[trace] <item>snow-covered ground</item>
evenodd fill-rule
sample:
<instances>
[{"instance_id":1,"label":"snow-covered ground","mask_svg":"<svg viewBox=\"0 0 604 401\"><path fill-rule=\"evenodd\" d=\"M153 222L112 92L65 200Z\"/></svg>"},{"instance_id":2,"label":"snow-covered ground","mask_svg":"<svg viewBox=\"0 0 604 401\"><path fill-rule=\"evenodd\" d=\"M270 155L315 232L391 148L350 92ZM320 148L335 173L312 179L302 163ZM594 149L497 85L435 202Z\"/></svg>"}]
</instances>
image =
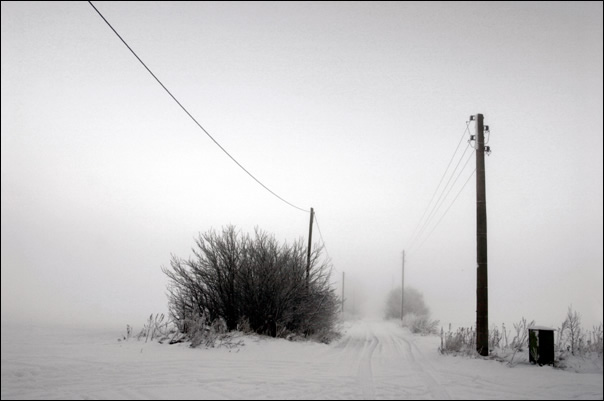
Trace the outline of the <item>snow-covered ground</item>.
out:
<instances>
[{"instance_id":1,"label":"snow-covered ground","mask_svg":"<svg viewBox=\"0 0 604 401\"><path fill-rule=\"evenodd\" d=\"M2 325L1 364L1 399L37 399L41 398L84 399L343 399L603 399L603 373L578 373L521 363L511 368L497 361L446 356L438 354L439 338L414 336L393 322L360 321L345 324L345 335L338 341L329 345L250 336L241 337L246 345L235 349L190 349L185 344L165 345L135 341L118 342L119 332L106 333L81 330L30 328Z\"/></svg>"}]
</instances>

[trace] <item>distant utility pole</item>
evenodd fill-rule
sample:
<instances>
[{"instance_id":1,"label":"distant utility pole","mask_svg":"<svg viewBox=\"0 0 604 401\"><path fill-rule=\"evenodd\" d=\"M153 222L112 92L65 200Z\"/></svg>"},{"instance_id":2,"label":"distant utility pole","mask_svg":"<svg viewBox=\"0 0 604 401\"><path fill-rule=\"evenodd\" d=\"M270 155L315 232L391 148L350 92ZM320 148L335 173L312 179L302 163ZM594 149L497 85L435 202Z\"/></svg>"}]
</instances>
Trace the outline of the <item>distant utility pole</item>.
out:
<instances>
[{"instance_id":1,"label":"distant utility pole","mask_svg":"<svg viewBox=\"0 0 604 401\"><path fill-rule=\"evenodd\" d=\"M484 135L483 114L476 114L476 196L477 224L476 228L477 244L477 291L476 348L478 353L483 356L488 356L488 301L487 248L487 226L486 203L485 178L485 165L484 156L485 152Z\"/></svg>"},{"instance_id":2,"label":"distant utility pole","mask_svg":"<svg viewBox=\"0 0 604 401\"><path fill-rule=\"evenodd\" d=\"M404 305L404 279L405 259L405 252L403 249L402 256L402 284L401 289L402 287L401 296L401 322L403 321Z\"/></svg>"},{"instance_id":3,"label":"distant utility pole","mask_svg":"<svg viewBox=\"0 0 604 401\"><path fill-rule=\"evenodd\" d=\"M311 254L312 236L313 226L314 214L314 210L311 206L310 211L309 236L308 242L307 255L306 279L307 290L309 288L310 278L310 274Z\"/></svg>"},{"instance_id":4,"label":"distant utility pole","mask_svg":"<svg viewBox=\"0 0 604 401\"><path fill-rule=\"evenodd\" d=\"M342 288L341 307L341 312L344 313L344 305L345 287L345 272L342 272Z\"/></svg>"}]
</instances>

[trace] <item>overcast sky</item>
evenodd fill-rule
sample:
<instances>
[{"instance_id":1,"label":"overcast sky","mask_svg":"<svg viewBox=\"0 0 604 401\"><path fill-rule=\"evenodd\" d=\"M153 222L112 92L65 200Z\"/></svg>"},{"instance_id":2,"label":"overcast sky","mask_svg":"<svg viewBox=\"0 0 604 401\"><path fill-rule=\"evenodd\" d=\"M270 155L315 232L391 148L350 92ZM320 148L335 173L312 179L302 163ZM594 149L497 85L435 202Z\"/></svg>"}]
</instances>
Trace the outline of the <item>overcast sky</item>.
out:
<instances>
[{"instance_id":1,"label":"overcast sky","mask_svg":"<svg viewBox=\"0 0 604 401\"><path fill-rule=\"evenodd\" d=\"M215 139L262 182L286 200L305 209L313 207L334 266L334 284L338 286L344 270L352 288L374 308L401 279L401 251L407 250L405 282L423 292L434 318L455 324L474 325L476 297L475 178L459 193L475 166L473 157L433 221L415 243L413 235L462 136L458 160L467 144L466 120L481 112L490 128L491 155L486 159L490 323L515 322L524 316L542 325L560 325L569 305L582 314L586 328L602 321L603 307L603 11L601 2L419 3L340 2L324 3L98 2L96 6L151 69ZM258 226L285 242L307 237L309 216L274 197L238 168L183 112L134 57L87 2L2 2L1 197L1 273L2 319L87 324L140 325L150 313L167 311L166 279L160 268L169 264L171 253L188 258L196 234L233 223L246 233ZM458 192L460 196L430 236L426 237Z\"/></svg>"}]
</instances>

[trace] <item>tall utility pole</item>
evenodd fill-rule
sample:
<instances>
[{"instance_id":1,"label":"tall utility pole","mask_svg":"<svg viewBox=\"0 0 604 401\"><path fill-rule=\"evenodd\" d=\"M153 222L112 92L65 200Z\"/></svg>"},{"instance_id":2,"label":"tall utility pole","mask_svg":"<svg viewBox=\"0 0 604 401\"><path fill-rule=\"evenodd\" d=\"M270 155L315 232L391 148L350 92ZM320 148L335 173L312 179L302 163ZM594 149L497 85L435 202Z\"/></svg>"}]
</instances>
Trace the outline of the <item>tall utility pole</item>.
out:
<instances>
[{"instance_id":1,"label":"tall utility pole","mask_svg":"<svg viewBox=\"0 0 604 401\"><path fill-rule=\"evenodd\" d=\"M344 304L345 286L345 272L342 272L342 289L341 306L341 312L344 313Z\"/></svg>"},{"instance_id":2,"label":"tall utility pole","mask_svg":"<svg viewBox=\"0 0 604 401\"><path fill-rule=\"evenodd\" d=\"M311 206L310 211L309 236L308 242L307 255L306 279L307 290L309 288L310 278L310 274L311 254L312 236L312 232L314 217L314 210Z\"/></svg>"},{"instance_id":3,"label":"tall utility pole","mask_svg":"<svg viewBox=\"0 0 604 401\"><path fill-rule=\"evenodd\" d=\"M402 284L401 289L402 287L401 296L401 321L403 321L404 313L404 279L405 259L405 252L403 249L402 256Z\"/></svg>"},{"instance_id":4,"label":"tall utility pole","mask_svg":"<svg viewBox=\"0 0 604 401\"><path fill-rule=\"evenodd\" d=\"M485 165L484 156L485 152L483 114L476 114L476 121L476 191L477 229L476 233L477 237L477 291L476 330L477 334L476 341L476 348L478 353L483 356L488 356L488 286L487 263L487 227L486 204L485 181Z\"/></svg>"}]
</instances>

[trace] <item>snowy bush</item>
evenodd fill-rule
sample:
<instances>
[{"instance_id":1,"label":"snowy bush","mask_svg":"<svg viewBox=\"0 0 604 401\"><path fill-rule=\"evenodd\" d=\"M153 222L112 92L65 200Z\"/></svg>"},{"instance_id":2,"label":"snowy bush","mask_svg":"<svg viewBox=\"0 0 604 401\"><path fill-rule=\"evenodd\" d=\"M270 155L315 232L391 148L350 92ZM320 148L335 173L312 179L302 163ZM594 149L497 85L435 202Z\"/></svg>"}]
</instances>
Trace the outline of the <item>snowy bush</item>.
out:
<instances>
[{"instance_id":1,"label":"snowy bush","mask_svg":"<svg viewBox=\"0 0 604 401\"><path fill-rule=\"evenodd\" d=\"M315 341L327 344L331 343L333 341L338 340L341 336L340 332L335 330L331 329L324 328L319 330L312 334L311 338Z\"/></svg>"},{"instance_id":2,"label":"snowy bush","mask_svg":"<svg viewBox=\"0 0 604 401\"><path fill-rule=\"evenodd\" d=\"M414 288L406 286L404 296L404 312L402 325L409 328L411 332L424 335L431 334L438 334L439 320L430 320L429 315L429 309L425 304L422 294ZM385 314L386 319L400 319L401 315L401 294L402 296L401 286L392 290L388 295L386 303Z\"/></svg>"},{"instance_id":3,"label":"snowy bush","mask_svg":"<svg viewBox=\"0 0 604 401\"><path fill-rule=\"evenodd\" d=\"M576 352L580 352L584 351L584 341L585 333L582 332L581 325L581 315L571 309L573 308L569 306L566 318L558 330L558 349L561 351L569 351L573 356Z\"/></svg>"},{"instance_id":4,"label":"snowy bush","mask_svg":"<svg viewBox=\"0 0 604 401\"><path fill-rule=\"evenodd\" d=\"M438 351L444 354L459 354L472 355L476 353L476 334L473 328L459 328L454 333L451 329L451 324L449 324L449 330L445 333L442 327L440 333L441 341L441 345Z\"/></svg>"},{"instance_id":5,"label":"snowy bush","mask_svg":"<svg viewBox=\"0 0 604 401\"><path fill-rule=\"evenodd\" d=\"M254 237L238 233L233 226L228 226L219 233L212 230L201 235L195 240L194 257L187 260L172 255L171 267L162 269L171 281L168 288L170 315L180 332L190 337L196 328L190 324L202 317L210 321L223 320L227 331L236 330L240 324L246 329L261 334L302 334L306 336L325 330L333 330L338 316L338 300L329 282L330 266L324 262L320 262L321 248L316 246L311 254L310 270L307 278L307 249L302 240L289 244L279 244L275 238L256 229Z\"/></svg>"},{"instance_id":6,"label":"snowy bush","mask_svg":"<svg viewBox=\"0 0 604 401\"><path fill-rule=\"evenodd\" d=\"M528 328L536 325L534 320L528 323L524 317L518 322L513 325L515 331L515 335L512 340L511 344L511 348L515 350L522 351L523 347L528 347Z\"/></svg>"},{"instance_id":7,"label":"snowy bush","mask_svg":"<svg viewBox=\"0 0 604 401\"><path fill-rule=\"evenodd\" d=\"M501 329L495 325L489 331L488 335L489 353L495 352L496 356L501 353L500 350L506 350L505 354L510 356L512 360L517 351L518 352L528 348L528 328L534 325L534 320L529 323L523 317L519 322L514 324L515 334L511 342L509 340L511 332L506 330L504 324ZM444 354L457 354L459 353L467 355L478 356L476 352L476 332L474 327L464 328L460 328L453 332L449 324L449 330L445 333L441 327L441 346L439 351Z\"/></svg>"},{"instance_id":8,"label":"snowy bush","mask_svg":"<svg viewBox=\"0 0 604 401\"><path fill-rule=\"evenodd\" d=\"M601 322L598 326L593 326L592 331L587 333L587 339L586 343L587 345L586 349L590 352L597 353L602 357L603 353L603 327Z\"/></svg>"},{"instance_id":9,"label":"snowy bush","mask_svg":"<svg viewBox=\"0 0 604 401\"><path fill-rule=\"evenodd\" d=\"M165 314L151 314L146 323L136 337L140 342L143 338L146 342L150 340L153 341L157 339L161 342L177 334L174 325L169 321L165 321Z\"/></svg>"},{"instance_id":10,"label":"snowy bush","mask_svg":"<svg viewBox=\"0 0 604 401\"><path fill-rule=\"evenodd\" d=\"M565 320L555 332L556 341L554 346L555 356L554 366L558 368L589 372L593 371L602 372L603 344L603 331L602 324L595 326L589 331L581 327L581 316L570 307L567 312ZM510 366L514 366L519 363L529 363L529 328L535 326L535 320L528 322L524 317L518 323L513 324L513 330L507 330L505 324L501 324L501 329L495 325L489 330L489 358L505 362ZM441 327L441 345L438 350L443 354L464 355L479 357L475 350L475 331L472 327L468 328L461 328L453 332L450 325L447 333Z\"/></svg>"},{"instance_id":11,"label":"snowy bush","mask_svg":"<svg viewBox=\"0 0 604 401\"><path fill-rule=\"evenodd\" d=\"M561 361L567 360L573 356L577 356L582 358L589 357L594 357L602 360L603 352L603 332L601 323L597 326L593 326L592 330L586 330L581 327L581 315L577 312L572 310L572 306L568 308L566 317L561 326L557 329L558 337L556 344L556 350L557 358Z\"/></svg>"},{"instance_id":12,"label":"snowy bush","mask_svg":"<svg viewBox=\"0 0 604 401\"><path fill-rule=\"evenodd\" d=\"M174 324L169 320L165 320L165 314L151 314L137 335L134 335L133 327L129 325L126 326L126 334L121 336L117 341L127 341L134 338L139 341L145 340L145 342L157 340L161 343L167 340L177 337L179 333Z\"/></svg>"},{"instance_id":13,"label":"snowy bush","mask_svg":"<svg viewBox=\"0 0 604 401\"><path fill-rule=\"evenodd\" d=\"M440 322L437 320L430 320L429 316L423 315L418 315L411 313L404 316L402 325L409 328L412 333L425 335L438 333L438 326Z\"/></svg>"},{"instance_id":14,"label":"snowy bush","mask_svg":"<svg viewBox=\"0 0 604 401\"><path fill-rule=\"evenodd\" d=\"M194 348L202 346L206 348L223 347L232 348L244 345L243 341L237 338L237 333L233 334L226 331L226 326L223 320L218 319L213 322L209 322L205 316L201 316L196 319L187 322L189 329L187 336L179 331L177 326L171 319L165 320L164 314L151 314L147 321L137 335L133 335L133 327L127 324L126 333L117 341L127 341L133 339L147 343L149 341L157 341L161 344L165 343L174 344L188 342L190 347Z\"/></svg>"}]
</instances>

